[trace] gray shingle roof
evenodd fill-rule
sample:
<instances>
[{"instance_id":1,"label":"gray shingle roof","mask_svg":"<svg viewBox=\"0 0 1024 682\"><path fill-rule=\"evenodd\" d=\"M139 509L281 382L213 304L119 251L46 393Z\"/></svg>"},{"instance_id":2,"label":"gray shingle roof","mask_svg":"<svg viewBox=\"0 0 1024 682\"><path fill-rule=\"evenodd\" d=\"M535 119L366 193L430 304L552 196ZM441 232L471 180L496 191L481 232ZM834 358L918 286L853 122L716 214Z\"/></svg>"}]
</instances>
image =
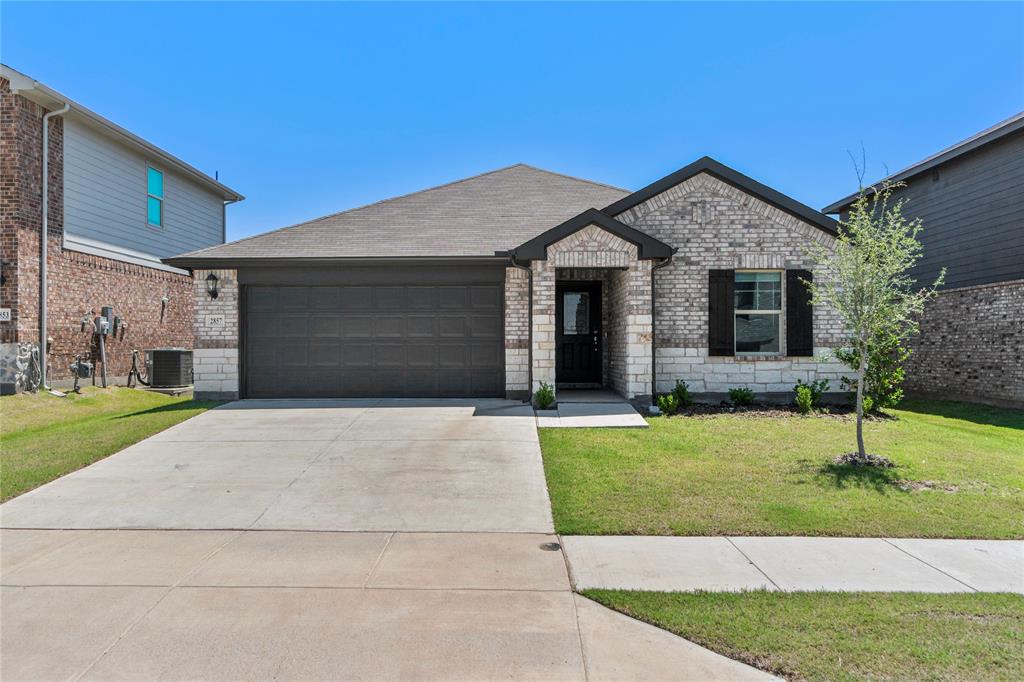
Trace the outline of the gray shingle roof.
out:
<instances>
[{"instance_id":1,"label":"gray shingle roof","mask_svg":"<svg viewBox=\"0 0 1024 682\"><path fill-rule=\"evenodd\" d=\"M259 235L181 255L167 261L177 264L202 260L283 258L432 257L493 256L495 252L509 250L589 208L605 206L628 195L629 191L519 164L451 183L342 212Z\"/></svg>"}]
</instances>

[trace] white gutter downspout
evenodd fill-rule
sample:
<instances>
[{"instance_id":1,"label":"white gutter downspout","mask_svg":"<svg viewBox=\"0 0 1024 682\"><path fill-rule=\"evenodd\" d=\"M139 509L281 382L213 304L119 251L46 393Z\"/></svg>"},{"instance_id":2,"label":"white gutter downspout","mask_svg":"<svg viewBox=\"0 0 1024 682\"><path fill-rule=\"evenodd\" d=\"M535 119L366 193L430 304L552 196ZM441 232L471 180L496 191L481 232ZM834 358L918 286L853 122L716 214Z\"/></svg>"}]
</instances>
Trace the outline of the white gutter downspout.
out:
<instances>
[{"instance_id":1,"label":"white gutter downspout","mask_svg":"<svg viewBox=\"0 0 1024 682\"><path fill-rule=\"evenodd\" d=\"M42 208L40 282L40 382L38 390L48 390L47 379L47 358L48 348L47 325L47 304L48 286L47 271L48 249L48 218L49 184L48 173L49 141L49 119L67 113L70 109L70 105L66 104L62 108L49 112L43 116L42 127Z\"/></svg>"}]
</instances>

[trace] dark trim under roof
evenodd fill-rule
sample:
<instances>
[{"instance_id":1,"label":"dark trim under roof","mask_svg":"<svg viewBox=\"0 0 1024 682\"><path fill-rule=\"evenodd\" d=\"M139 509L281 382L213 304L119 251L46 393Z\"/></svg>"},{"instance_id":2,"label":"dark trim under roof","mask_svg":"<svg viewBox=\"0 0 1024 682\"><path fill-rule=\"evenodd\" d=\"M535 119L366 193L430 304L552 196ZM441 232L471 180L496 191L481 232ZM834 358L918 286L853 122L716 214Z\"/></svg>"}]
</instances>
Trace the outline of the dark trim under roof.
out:
<instances>
[{"instance_id":1,"label":"dark trim under roof","mask_svg":"<svg viewBox=\"0 0 1024 682\"><path fill-rule=\"evenodd\" d=\"M656 239L611 217L598 209L591 208L513 249L510 253L519 261L535 260L547 260L547 246L591 225L595 225L637 246L639 259L667 258L672 255L676 249Z\"/></svg>"},{"instance_id":2,"label":"dark trim under roof","mask_svg":"<svg viewBox=\"0 0 1024 682\"><path fill-rule=\"evenodd\" d=\"M161 259L163 263L184 269L232 269L257 266L266 266L275 267L300 265L319 266L342 265L443 263L460 264L475 264L507 262L508 258L507 254L497 253L493 256L432 256L410 257L279 257L239 257L209 258L182 256Z\"/></svg>"},{"instance_id":3,"label":"dark trim under roof","mask_svg":"<svg viewBox=\"0 0 1024 682\"><path fill-rule=\"evenodd\" d=\"M677 171L604 208L603 212L611 216L616 216L662 193L702 172L707 173L726 183L757 197L765 202L834 236L838 234L838 226L836 221L820 212L785 195L709 157L705 156Z\"/></svg>"},{"instance_id":4,"label":"dark trim under roof","mask_svg":"<svg viewBox=\"0 0 1024 682\"><path fill-rule=\"evenodd\" d=\"M988 144L998 140L1024 128L1024 112L1021 112L1001 122L898 172L880 180L874 184L879 185L885 182L900 182L919 175ZM852 204L860 193L854 193L822 209L823 213L832 214L840 212ZM870 186L866 191L871 192Z\"/></svg>"}]
</instances>

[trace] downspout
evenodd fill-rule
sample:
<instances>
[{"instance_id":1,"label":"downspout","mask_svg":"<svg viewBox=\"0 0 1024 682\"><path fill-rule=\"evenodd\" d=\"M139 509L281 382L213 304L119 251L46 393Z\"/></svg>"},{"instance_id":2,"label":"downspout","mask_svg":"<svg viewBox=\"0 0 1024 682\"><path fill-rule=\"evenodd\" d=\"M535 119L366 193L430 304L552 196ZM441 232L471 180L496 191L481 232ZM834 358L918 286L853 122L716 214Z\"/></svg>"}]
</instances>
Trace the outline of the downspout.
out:
<instances>
[{"instance_id":1,"label":"downspout","mask_svg":"<svg viewBox=\"0 0 1024 682\"><path fill-rule=\"evenodd\" d=\"M516 260L516 255L514 251L509 251L510 262L513 267L526 271L528 280L527 318L528 338L528 344L527 348L528 354L528 380L527 397L524 402L532 402L532 396L533 392L532 387L533 368L532 359L532 320L533 314L532 310L533 288L533 272L530 266L519 264Z\"/></svg>"},{"instance_id":2,"label":"downspout","mask_svg":"<svg viewBox=\"0 0 1024 682\"><path fill-rule=\"evenodd\" d=\"M48 390L47 377L47 358L48 350L47 323L48 270L48 212L49 190L48 165L49 149L49 119L67 113L70 109L70 105L65 103L63 107L45 114L42 121L42 214L40 255L41 259L40 268L40 382L38 390Z\"/></svg>"},{"instance_id":3,"label":"downspout","mask_svg":"<svg viewBox=\"0 0 1024 682\"><path fill-rule=\"evenodd\" d=\"M668 265L672 262L672 254L658 263L652 266L651 281L651 317L652 331L651 335L652 357L651 375L652 379L652 384L651 405L657 405L657 371L656 348L656 271ZM675 250L672 251L674 256Z\"/></svg>"}]
</instances>

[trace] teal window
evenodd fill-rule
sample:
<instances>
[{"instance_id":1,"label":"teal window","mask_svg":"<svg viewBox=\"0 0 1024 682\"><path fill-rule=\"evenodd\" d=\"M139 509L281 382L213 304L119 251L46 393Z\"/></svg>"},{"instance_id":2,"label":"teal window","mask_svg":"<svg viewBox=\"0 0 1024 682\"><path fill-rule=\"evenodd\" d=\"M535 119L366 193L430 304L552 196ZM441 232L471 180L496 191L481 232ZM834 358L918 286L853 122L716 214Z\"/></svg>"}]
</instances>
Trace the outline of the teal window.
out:
<instances>
[{"instance_id":1,"label":"teal window","mask_svg":"<svg viewBox=\"0 0 1024 682\"><path fill-rule=\"evenodd\" d=\"M148 194L147 205L147 219L149 224L157 227L161 227L163 222L163 203L164 199L163 182L163 173L151 167L147 168L147 190Z\"/></svg>"},{"instance_id":2,"label":"teal window","mask_svg":"<svg viewBox=\"0 0 1024 682\"><path fill-rule=\"evenodd\" d=\"M735 274L734 296L735 320L735 351L739 354L774 354L781 353L782 272L766 272L762 271L744 272L740 271Z\"/></svg>"}]
</instances>

